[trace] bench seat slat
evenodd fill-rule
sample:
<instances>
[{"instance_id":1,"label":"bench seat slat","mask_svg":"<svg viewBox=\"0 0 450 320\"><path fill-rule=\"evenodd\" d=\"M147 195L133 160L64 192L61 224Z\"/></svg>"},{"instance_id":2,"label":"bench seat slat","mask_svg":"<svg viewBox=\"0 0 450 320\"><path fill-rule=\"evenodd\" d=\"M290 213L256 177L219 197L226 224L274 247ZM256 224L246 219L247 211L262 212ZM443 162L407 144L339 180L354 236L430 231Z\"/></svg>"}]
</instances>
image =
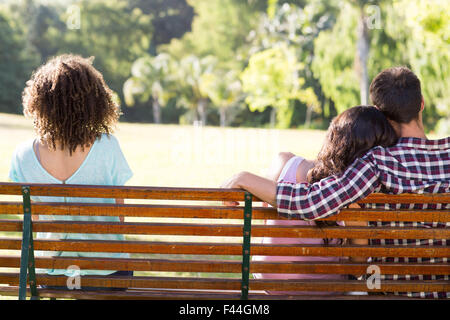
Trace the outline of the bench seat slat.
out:
<instances>
[{"instance_id":1,"label":"bench seat slat","mask_svg":"<svg viewBox=\"0 0 450 320\"><path fill-rule=\"evenodd\" d=\"M241 273L242 269L241 262L228 260L180 260L158 259L135 259L131 258L127 259L111 258L82 258L78 257L74 258L64 257L40 257L35 258L36 268L51 269L66 269L72 265L76 265L85 270L112 270L135 271L159 271L174 272L231 273ZM20 257L0 256L0 265L9 268L20 267Z\"/></svg>"},{"instance_id":2,"label":"bench seat slat","mask_svg":"<svg viewBox=\"0 0 450 320\"><path fill-rule=\"evenodd\" d=\"M241 255L242 251L242 245L237 243L225 243L163 242L131 241L122 242L118 241L84 240L34 240L34 250L49 251L106 252L133 253L189 254L210 255ZM252 244L251 255L276 256L343 256L366 257L448 257L450 256L450 248L446 247L430 246L369 246L345 245L347 246L332 245L328 246L314 245L294 245ZM15 239L8 239L2 238L0 241L0 249L11 250L20 250L21 246L21 240Z\"/></svg>"},{"instance_id":3,"label":"bench seat slat","mask_svg":"<svg viewBox=\"0 0 450 320\"><path fill-rule=\"evenodd\" d=\"M33 232L78 233L109 234L161 235L167 235L239 237L243 234L243 225L196 224L192 223L131 223L109 222L58 221L39 221L33 223ZM308 238L337 238L360 239L416 239L422 237L426 239L450 239L450 228L435 228L429 229L410 227L401 228L397 227L323 227L319 228L311 226L284 226L256 225L252 228L252 237L261 237ZM0 231L21 232L23 228L23 221L0 220Z\"/></svg>"},{"instance_id":4,"label":"bench seat slat","mask_svg":"<svg viewBox=\"0 0 450 320\"><path fill-rule=\"evenodd\" d=\"M110 292L100 291L92 292L80 290L60 290L38 289L41 298L50 298L54 297L64 299L104 300L201 300L236 300L240 299L240 294L234 292L228 293L216 293L212 292L206 293L204 291L196 290L185 291L179 290L128 290L125 292ZM402 296L388 295L318 295L313 296L303 295L271 295L260 293L254 293L250 292L248 296L249 300L423 300L419 298L411 298ZM18 291L18 287L0 287L0 294L7 296L17 296ZM26 294L30 296L29 289Z\"/></svg>"},{"instance_id":5,"label":"bench seat slat","mask_svg":"<svg viewBox=\"0 0 450 320\"><path fill-rule=\"evenodd\" d=\"M37 268L50 269L66 269L72 265L76 265L85 270L108 270L141 271L186 272L241 273L241 262L237 261L223 260L181 260L159 259L129 259L107 258L78 258L56 257L39 257L35 259ZM294 274L298 273L311 274L365 274L370 263L359 263L343 261L338 263L330 262L272 262L252 261L250 267L250 273L290 273ZM450 264L442 263L378 263L382 274L396 274L411 275L420 274L425 275L450 274ZM20 257L0 256L0 266L7 268L18 268L20 265Z\"/></svg>"},{"instance_id":6,"label":"bench seat slat","mask_svg":"<svg viewBox=\"0 0 450 320\"><path fill-rule=\"evenodd\" d=\"M177 292L179 291L155 290L128 290L125 292L108 292L102 291L94 292L84 291L39 289L39 293L42 298L79 299L86 300L174 300L240 300L240 294L234 293L227 294L223 293L207 293L195 290ZM257 294L249 292L248 300L423 300L419 298L411 298L402 296L388 295L319 295L312 296L304 295L279 295ZM0 288L0 293L6 296L17 296L18 288L13 287L9 288ZM30 296L29 290L27 293Z\"/></svg>"},{"instance_id":7,"label":"bench seat slat","mask_svg":"<svg viewBox=\"0 0 450 320\"><path fill-rule=\"evenodd\" d=\"M240 290L241 283L241 279L213 278L199 278L177 277L145 277L139 276L127 277L87 276L81 276L81 287L106 287L129 288L158 288L181 289L225 290ZM36 280L38 285L57 286L62 286L66 288L68 277L64 276L53 276L41 274L36 274ZM18 285L19 274L10 273L0 273L0 284Z\"/></svg>"},{"instance_id":8,"label":"bench seat slat","mask_svg":"<svg viewBox=\"0 0 450 320\"><path fill-rule=\"evenodd\" d=\"M240 292L233 291L229 293L225 292L215 293L211 292L205 293L204 291L196 290L184 291L155 290L127 290L124 292L119 291L115 292L98 290L94 292L90 291L76 290L60 290L38 289L39 295L42 298L76 299L85 300L175 300L240 300ZM12 287L0 287L0 294L7 296L18 296L18 287L10 286ZM31 295L29 289L26 294L29 298Z\"/></svg>"},{"instance_id":9,"label":"bench seat slat","mask_svg":"<svg viewBox=\"0 0 450 320\"><path fill-rule=\"evenodd\" d=\"M81 287L108 287L131 288L156 288L179 289L226 290L240 290L240 279L208 278L168 277L116 277L94 276L85 276L81 278ZM301 291L328 291L337 292L368 291L366 281L348 280L298 280L294 279L284 280L272 280L250 279L250 290ZM381 282L381 287L370 290L372 292L395 292L422 291L426 292L441 291L450 291L450 282L441 280L423 281L395 281L385 280ZM64 276L53 276L37 274L36 279L38 285L61 286L66 287L68 277ZM18 274L0 273L0 281L5 284L18 285Z\"/></svg>"}]
</instances>

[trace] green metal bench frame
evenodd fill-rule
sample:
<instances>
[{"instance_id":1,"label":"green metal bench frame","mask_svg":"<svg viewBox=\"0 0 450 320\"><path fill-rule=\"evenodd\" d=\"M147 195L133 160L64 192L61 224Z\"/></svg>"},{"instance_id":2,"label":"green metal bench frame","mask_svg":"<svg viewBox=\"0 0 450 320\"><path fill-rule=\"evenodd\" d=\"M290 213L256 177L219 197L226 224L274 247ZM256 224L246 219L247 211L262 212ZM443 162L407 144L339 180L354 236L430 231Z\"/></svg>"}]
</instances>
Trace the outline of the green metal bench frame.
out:
<instances>
[{"instance_id":1,"label":"green metal bench frame","mask_svg":"<svg viewBox=\"0 0 450 320\"><path fill-rule=\"evenodd\" d=\"M27 282L30 286L31 296L31 300L35 300L39 299L37 291L34 254L33 238L32 227L31 210L30 187L26 186L22 186L23 206L23 210L24 214L22 242L21 251L19 287L19 300L26 300L27 288Z\"/></svg>"},{"instance_id":2,"label":"green metal bench frame","mask_svg":"<svg viewBox=\"0 0 450 320\"><path fill-rule=\"evenodd\" d=\"M39 296L37 290L33 240L31 203L30 186L23 186L22 189L24 218L23 227L23 233L21 251L19 289L19 300L26 300L27 294L27 284L29 284L31 293L31 300L39 300ZM251 236L252 204L252 195L246 191L245 195L244 218L243 234L242 255L242 269L241 292L241 300L247 300L248 298L250 271L250 258Z\"/></svg>"}]
</instances>

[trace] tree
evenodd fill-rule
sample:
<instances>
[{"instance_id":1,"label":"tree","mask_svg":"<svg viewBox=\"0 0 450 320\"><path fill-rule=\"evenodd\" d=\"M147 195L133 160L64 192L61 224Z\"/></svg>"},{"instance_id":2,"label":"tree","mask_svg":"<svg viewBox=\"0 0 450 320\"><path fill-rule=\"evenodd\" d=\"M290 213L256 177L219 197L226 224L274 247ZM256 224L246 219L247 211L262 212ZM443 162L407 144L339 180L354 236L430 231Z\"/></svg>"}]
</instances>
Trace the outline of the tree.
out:
<instances>
[{"instance_id":1,"label":"tree","mask_svg":"<svg viewBox=\"0 0 450 320\"><path fill-rule=\"evenodd\" d=\"M158 52L168 52L174 59L179 61L180 73L186 72L188 74L196 73L191 68L193 57L200 60L206 57L215 57L214 68L225 74L229 72L240 73L247 62L248 57L244 49L248 34L258 20L260 9L265 8L265 0L187 0L194 9L196 14L192 25L192 31L187 33L180 39L174 39L167 45L158 46ZM202 96L197 90L193 90L201 80L195 81L193 86L187 85L185 80L180 79L181 86L183 94L179 96L179 103L189 107L194 119L203 118L202 122L206 121L207 110L201 111L209 105L208 94ZM191 65L183 66L181 62L186 62ZM243 104L238 104L241 108Z\"/></svg>"},{"instance_id":2,"label":"tree","mask_svg":"<svg viewBox=\"0 0 450 320\"><path fill-rule=\"evenodd\" d=\"M247 40L247 36L257 22L260 12L255 10L255 5L253 1L231 0L188 0L189 4L193 6L196 14L192 26L192 31L186 34L180 39L175 39L167 46L161 46L160 50L170 53L176 59L181 59L186 56L186 53L192 54L198 57L215 56L219 67L228 70L241 70L247 61L247 57L242 49Z\"/></svg>"},{"instance_id":3,"label":"tree","mask_svg":"<svg viewBox=\"0 0 450 320\"><path fill-rule=\"evenodd\" d=\"M79 29L71 29L65 28L63 32L54 28L49 28L48 35L58 43L58 54L70 52L84 56L95 56L94 64L102 73L108 85L123 98L123 84L131 75L131 67L134 61L147 53L149 47L153 29L150 17L145 15L138 9L134 9L131 13L127 11L128 2L124 0L109 1L105 0L82 0L76 4L80 7L81 14L81 23ZM68 21L68 13L64 12L61 17L61 21Z\"/></svg>"},{"instance_id":4,"label":"tree","mask_svg":"<svg viewBox=\"0 0 450 320\"><path fill-rule=\"evenodd\" d=\"M209 99L207 94L202 89L202 82L205 80L204 75L214 73L214 69L217 65L217 59L212 56L208 56L201 58L194 55L188 55L181 60L174 68L175 72L174 79L177 88L178 102L190 108L196 122L200 122L201 125L206 125L207 121L207 107Z\"/></svg>"},{"instance_id":5,"label":"tree","mask_svg":"<svg viewBox=\"0 0 450 320\"><path fill-rule=\"evenodd\" d=\"M315 41L316 49L316 58L313 65L313 70L323 86L327 96L332 98L336 104L339 112L353 105L360 104L367 105L369 94L369 81L371 74L370 66L373 62L373 51L382 48L385 44L373 40L389 40L384 36L380 26L381 12L383 1L365 0L350 0L341 4L341 11L332 30L320 33ZM377 3L377 6L368 6L372 3Z\"/></svg>"},{"instance_id":6,"label":"tree","mask_svg":"<svg viewBox=\"0 0 450 320\"><path fill-rule=\"evenodd\" d=\"M156 51L156 47L162 44L168 44L173 39L182 37L185 33L190 31L194 15L194 10L192 6L188 4L186 0L155 0L151 1L145 0L128 0L130 10L138 8L145 14L151 16L154 31L152 39L151 53L154 54Z\"/></svg>"},{"instance_id":7,"label":"tree","mask_svg":"<svg viewBox=\"0 0 450 320\"><path fill-rule=\"evenodd\" d=\"M324 117L333 113L329 111L331 104L324 96L319 82L313 75L311 67L314 55L314 40L321 31L331 28L334 23L337 8L333 0L326 2L320 1L312 1L302 8L286 3L274 6L271 14L264 14L260 17L258 25L249 35L248 55L282 45L286 45L294 50L298 60L303 63L303 68L299 71L299 76L303 78L305 82L302 88L311 88L316 96L322 102L316 106L316 112L320 108ZM311 121L313 108L309 105L306 109L305 123L308 127ZM328 113L324 110L328 106Z\"/></svg>"},{"instance_id":8,"label":"tree","mask_svg":"<svg viewBox=\"0 0 450 320\"><path fill-rule=\"evenodd\" d=\"M369 82L357 71L362 67L358 52L358 35L356 31L360 22L360 9L353 6L348 3L344 3L336 22L332 29L321 32L315 40L315 54L312 66L313 73L319 80L325 95L333 100L339 113L351 107L362 103L361 92L366 95L366 89L361 90L362 87L366 88ZM398 41L394 38L383 28L373 28L370 35L370 50L366 66L369 80L383 69L396 65L404 65L408 63L400 49ZM386 5L380 7L382 13L387 12Z\"/></svg>"},{"instance_id":9,"label":"tree","mask_svg":"<svg viewBox=\"0 0 450 320\"><path fill-rule=\"evenodd\" d=\"M294 50L283 44L276 47L259 52L253 55L250 59L248 67L244 70L241 76L243 86L243 90L247 95L246 101L252 111L258 110L262 111L271 105L274 109L271 124L275 125L275 116L280 127L289 127L292 114L292 108L289 108L291 100L297 99L305 103L311 107L318 107L318 102L313 90L310 88L302 88L305 82L304 78L299 77L299 72L305 67L297 59L296 55Z\"/></svg>"},{"instance_id":10,"label":"tree","mask_svg":"<svg viewBox=\"0 0 450 320\"><path fill-rule=\"evenodd\" d=\"M435 0L431 1L421 0L410 1L398 0L391 5L386 21L386 29L389 34L396 38L401 51L405 56L411 68L421 80L422 90L425 101L424 121L426 126L431 129L436 125L441 134L450 134L450 31L450 3L445 0Z\"/></svg>"},{"instance_id":11,"label":"tree","mask_svg":"<svg viewBox=\"0 0 450 320\"><path fill-rule=\"evenodd\" d=\"M55 33L48 30L57 30L60 32L64 32L65 28L65 24L60 18L60 14L64 11L63 8L58 5L45 5L33 0L21 0L10 4L10 8L13 18L20 22L23 27L26 38L26 43L27 49L31 54L35 55L40 62L45 62L57 53L59 43L52 35Z\"/></svg>"},{"instance_id":12,"label":"tree","mask_svg":"<svg viewBox=\"0 0 450 320\"><path fill-rule=\"evenodd\" d=\"M211 73L205 73L202 78L200 89L212 102L219 110L220 122L220 126L224 127L228 125L227 118L227 110L234 106L243 99L242 85L237 72L233 70L229 71L222 70Z\"/></svg>"},{"instance_id":13,"label":"tree","mask_svg":"<svg viewBox=\"0 0 450 320\"><path fill-rule=\"evenodd\" d=\"M369 30L367 24L367 16L365 12L365 5L371 0L351 0L350 2L357 8L358 12L357 34L356 47L355 64L355 68L357 72L359 80L360 96L360 105L367 105L369 98L369 84L368 69L367 65L369 56L370 47Z\"/></svg>"},{"instance_id":14,"label":"tree","mask_svg":"<svg viewBox=\"0 0 450 320\"><path fill-rule=\"evenodd\" d=\"M141 102L152 100L153 118L155 123L161 123L161 105L165 105L169 97L170 97L169 90L171 83L170 75L172 71L171 64L172 63L171 58L168 54L159 54L158 56L154 57L147 56L139 59L133 64L131 72L132 77L127 80L124 85L124 93L125 101L129 107L135 105L134 97L138 96Z\"/></svg>"},{"instance_id":15,"label":"tree","mask_svg":"<svg viewBox=\"0 0 450 320\"><path fill-rule=\"evenodd\" d=\"M32 68L36 65L37 61L31 58L26 49L26 41L25 36L21 29L10 20L4 12L0 11L0 97L0 112L4 112L21 113L21 94L26 82L31 75Z\"/></svg>"}]
</instances>

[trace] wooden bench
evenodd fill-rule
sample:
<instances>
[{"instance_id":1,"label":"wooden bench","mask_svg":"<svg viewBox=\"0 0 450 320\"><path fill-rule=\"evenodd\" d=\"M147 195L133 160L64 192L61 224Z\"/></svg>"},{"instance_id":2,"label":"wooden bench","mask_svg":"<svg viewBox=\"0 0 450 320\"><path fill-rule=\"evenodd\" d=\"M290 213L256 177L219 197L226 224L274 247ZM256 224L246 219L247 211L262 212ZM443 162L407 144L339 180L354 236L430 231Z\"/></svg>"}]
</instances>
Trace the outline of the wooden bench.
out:
<instances>
[{"instance_id":1,"label":"wooden bench","mask_svg":"<svg viewBox=\"0 0 450 320\"><path fill-rule=\"evenodd\" d=\"M371 292L450 291L450 282L441 280L425 281L382 281L381 288L369 289L365 280L281 280L253 279L252 273L321 274L338 274L349 275L366 274L369 263L345 260L341 262L275 262L251 261L252 255L275 256L400 257L450 257L449 247L409 246L329 245L297 245L263 244L257 239L265 236L293 238L400 239L450 239L450 228L337 227L281 226L267 225L261 222L268 219L279 219L275 209L254 205L258 200L241 190L179 188L115 187L0 183L0 194L5 200L0 201L0 295L37 298L112 299L368 299L394 298L382 295L351 296L346 293L356 291ZM429 221L446 223L450 221L450 210L395 210L343 209L340 214L325 220L354 221ZM64 269L74 265L83 270L113 270L134 271L134 277L81 276L81 290L61 290L41 289L41 285L66 287L67 277L35 273L35 268ZM404 274L449 275L450 271L449 263L386 263L379 265L382 274ZM450 194L428 195L404 195L392 196L374 194L361 202L370 203L450 203ZM51 240L33 239L32 232L126 234L126 241L84 240ZM78 197L128 199L127 204L61 203L30 202L30 196ZM131 253L129 258L34 257L34 250L45 251L106 252ZM84 216L125 216L125 222L48 221L32 222L31 215ZM339 291L340 295L309 296L292 294L268 295L270 290L285 291ZM83 287L103 287L128 288L121 291L84 291ZM242 207L227 207L221 203L225 201L241 201ZM139 199L157 201L132 204ZM11 196L21 196L20 201L11 201Z\"/></svg>"}]
</instances>

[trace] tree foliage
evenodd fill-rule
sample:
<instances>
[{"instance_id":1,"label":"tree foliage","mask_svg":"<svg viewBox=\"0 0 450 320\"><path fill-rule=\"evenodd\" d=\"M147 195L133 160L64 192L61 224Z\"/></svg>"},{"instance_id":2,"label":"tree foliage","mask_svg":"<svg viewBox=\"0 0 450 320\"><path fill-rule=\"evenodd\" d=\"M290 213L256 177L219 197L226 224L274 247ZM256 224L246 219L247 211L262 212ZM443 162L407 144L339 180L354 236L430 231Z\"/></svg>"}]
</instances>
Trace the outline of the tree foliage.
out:
<instances>
[{"instance_id":1,"label":"tree foliage","mask_svg":"<svg viewBox=\"0 0 450 320\"><path fill-rule=\"evenodd\" d=\"M260 51L275 47L284 45L294 50L298 60L303 62L303 68L298 70L298 74L305 82L303 86L310 89L311 95L313 94L322 102L306 105L306 110L305 123L307 127L311 121L312 111L320 112L325 116L331 116L330 104L323 95L320 82L313 75L311 68L312 62L314 58L314 40L323 30L327 30L333 26L337 9L336 1L310 1L301 8L287 3L279 5L275 1L272 5L274 10L272 13L263 14L258 25L249 35L250 45L248 51L250 55L254 54ZM294 103L288 108L295 108ZM288 114L294 115L292 109ZM295 122L292 117L290 123ZM328 110L324 111L327 106ZM285 125L289 123L285 121Z\"/></svg>"},{"instance_id":2,"label":"tree foliage","mask_svg":"<svg viewBox=\"0 0 450 320\"><path fill-rule=\"evenodd\" d=\"M241 50L247 41L247 37L250 31L258 20L259 12L252 10L253 6L246 1L226 0L190 0L189 2L194 8L196 15L192 25L192 32L186 34L183 38L173 40L169 46L163 46L161 50L166 51L176 58L181 59L188 52L199 57L204 57L210 55L215 56L221 67L230 69L237 68L242 68L246 61L246 58Z\"/></svg>"},{"instance_id":3,"label":"tree foliage","mask_svg":"<svg viewBox=\"0 0 450 320\"><path fill-rule=\"evenodd\" d=\"M143 121L191 123L195 121L217 125L265 125L269 123L271 110L276 110L276 120L279 127L297 126L306 123L326 127L335 114L364 101L366 85L383 69L397 65L407 65L421 78L426 105L424 119L426 128L448 132L450 125L450 56L449 23L450 2L445 0L165 0L0 0L0 112L20 112L20 94L32 70L54 55L69 52L86 56L95 56L94 65L102 72L107 83L119 95L125 120L136 119ZM73 17L68 9L69 4L79 8L80 28L71 28L69 23Z\"/></svg>"},{"instance_id":4,"label":"tree foliage","mask_svg":"<svg viewBox=\"0 0 450 320\"><path fill-rule=\"evenodd\" d=\"M398 0L392 4L391 15L386 27L389 33L396 36L400 48L412 69L422 81L422 89L426 103L425 115L426 126L431 127L441 118L438 128L442 133L450 134L450 27L450 2L443 0L428 1L424 0L410 1ZM401 22L402 28L398 27Z\"/></svg>"},{"instance_id":5,"label":"tree foliage","mask_svg":"<svg viewBox=\"0 0 450 320\"><path fill-rule=\"evenodd\" d=\"M247 96L246 100L251 110L263 111L267 107L271 106L276 109L278 124L282 127L289 127L292 110L290 107L291 100L299 100L311 106L318 106L317 99L312 89L303 87L305 80L299 76L300 71L304 69L304 65L298 61L294 50L285 45L281 45L276 47L259 52L255 54L251 57L247 68L243 71L242 75L243 89Z\"/></svg>"},{"instance_id":6,"label":"tree foliage","mask_svg":"<svg viewBox=\"0 0 450 320\"><path fill-rule=\"evenodd\" d=\"M218 108L220 117L220 125L223 127L228 125L229 119L227 119L227 112L229 117L231 116L229 110L237 105L243 98L242 84L239 78L239 73L233 69L228 71L223 69L203 74L200 89L210 100L215 107Z\"/></svg>"},{"instance_id":7,"label":"tree foliage","mask_svg":"<svg viewBox=\"0 0 450 320\"><path fill-rule=\"evenodd\" d=\"M132 76L124 83L124 93L125 101L129 107L135 105L135 96L142 102L152 101L154 123L161 123L161 113L160 108L166 104L171 96L170 92L172 85L173 63L171 57L167 54L162 53L155 57L147 56L140 58L134 62L131 72Z\"/></svg>"},{"instance_id":8,"label":"tree foliage","mask_svg":"<svg viewBox=\"0 0 450 320\"><path fill-rule=\"evenodd\" d=\"M217 58L210 56L200 57L193 55L188 55L176 64L173 78L176 83L178 99L180 104L186 106L190 109L192 118L194 121L199 122L203 125L207 125L207 106L209 102L209 98L205 90L202 90L205 79L205 75L213 73L217 65Z\"/></svg>"},{"instance_id":9,"label":"tree foliage","mask_svg":"<svg viewBox=\"0 0 450 320\"><path fill-rule=\"evenodd\" d=\"M21 113L21 94L26 82L31 74L31 70L36 62L32 57L32 55L27 51L25 37L24 33L20 31L19 26L14 24L13 21L0 11L0 109L2 112Z\"/></svg>"},{"instance_id":10,"label":"tree foliage","mask_svg":"<svg viewBox=\"0 0 450 320\"><path fill-rule=\"evenodd\" d=\"M134 61L145 54L149 47L153 28L149 17L145 15L138 9L133 10L130 15L126 10L128 3L122 0L118 0L113 2L105 0L83 0L77 3L82 12L80 29L71 30L66 28L63 33L58 34L58 30L51 30L55 33L53 38L59 39L58 54L65 52L70 52L86 56L96 56L95 65L103 74L112 89L121 95L123 84L130 75L131 66ZM69 18L65 12L62 17L63 22Z\"/></svg>"},{"instance_id":11,"label":"tree foliage","mask_svg":"<svg viewBox=\"0 0 450 320\"><path fill-rule=\"evenodd\" d=\"M324 94L333 100L339 113L353 106L360 104L360 77L358 72L357 57L357 28L360 15L360 9L347 3L343 7L337 19L336 23L332 29L321 32L315 41L315 58L312 67L314 74L320 81ZM379 29L375 28L370 30L370 48L369 57L367 65L369 79L373 79L381 70L397 65L408 65L408 61L403 53L402 54L399 42L383 28ZM389 7L386 5L380 7L383 19L381 23L385 24Z\"/></svg>"},{"instance_id":12,"label":"tree foliage","mask_svg":"<svg viewBox=\"0 0 450 320\"><path fill-rule=\"evenodd\" d=\"M156 47L158 45L170 43L171 39L180 38L187 32L191 31L191 27L194 16L194 11L192 6L188 4L186 0L155 0L151 1L145 0L129 0L129 7L131 11L136 8L138 8L145 14L151 16L154 31L152 39L152 45Z\"/></svg>"}]
</instances>

